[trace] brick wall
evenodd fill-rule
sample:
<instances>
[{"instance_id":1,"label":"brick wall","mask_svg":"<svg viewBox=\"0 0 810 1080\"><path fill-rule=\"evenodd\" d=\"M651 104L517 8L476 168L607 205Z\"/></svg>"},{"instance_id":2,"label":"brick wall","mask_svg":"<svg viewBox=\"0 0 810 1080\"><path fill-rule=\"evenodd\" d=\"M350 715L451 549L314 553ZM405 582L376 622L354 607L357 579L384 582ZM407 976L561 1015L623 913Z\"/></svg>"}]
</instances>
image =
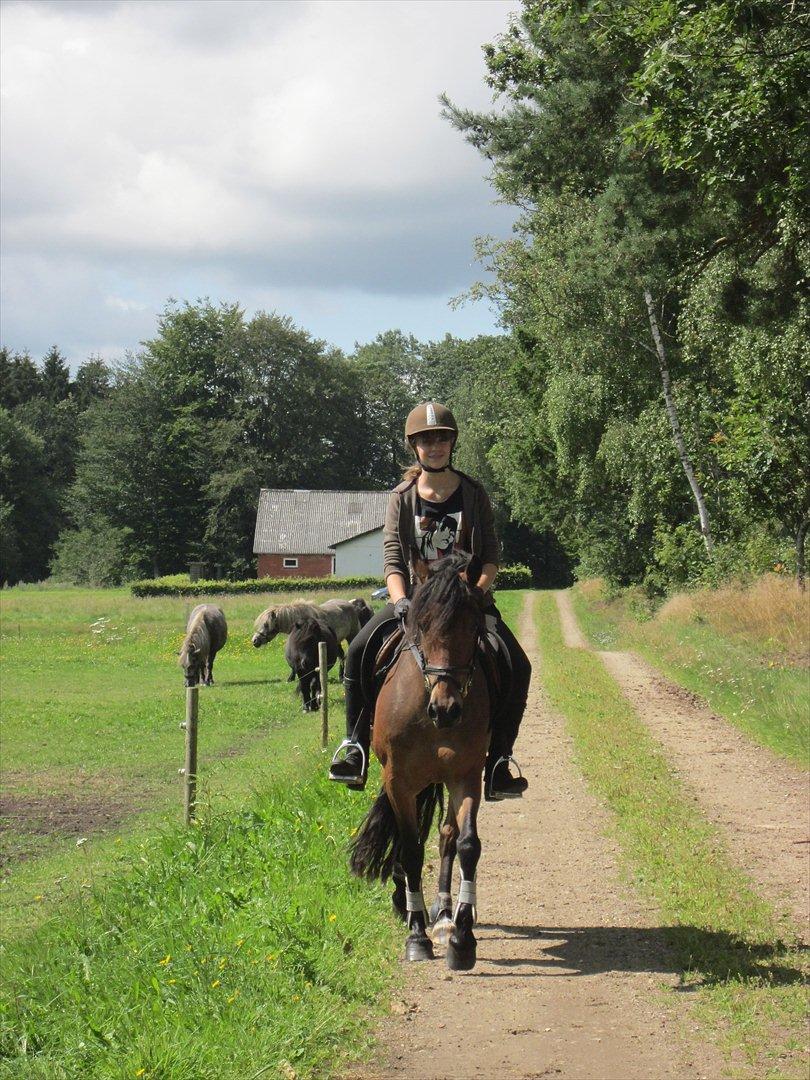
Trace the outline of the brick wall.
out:
<instances>
[{"instance_id":1,"label":"brick wall","mask_svg":"<svg viewBox=\"0 0 810 1080\"><path fill-rule=\"evenodd\" d=\"M294 556L287 556L272 554L260 554L258 558L257 577L328 577L332 575L332 555L306 554ZM284 558L298 558L298 568L283 567Z\"/></svg>"}]
</instances>

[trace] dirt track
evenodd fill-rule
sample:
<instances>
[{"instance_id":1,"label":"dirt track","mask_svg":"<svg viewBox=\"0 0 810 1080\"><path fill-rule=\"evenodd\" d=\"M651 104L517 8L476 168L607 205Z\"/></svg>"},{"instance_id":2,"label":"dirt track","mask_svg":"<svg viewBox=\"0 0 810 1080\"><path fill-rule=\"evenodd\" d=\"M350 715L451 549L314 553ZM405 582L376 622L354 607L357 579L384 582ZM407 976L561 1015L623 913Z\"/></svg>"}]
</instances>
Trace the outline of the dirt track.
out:
<instances>
[{"instance_id":1,"label":"dirt track","mask_svg":"<svg viewBox=\"0 0 810 1080\"><path fill-rule=\"evenodd\" d=\"M379 1034L380 1053L374 1067L352 1075L417 1080L556 1077L607 1080L622 1078L716 1077L723 1074L722 1063L711 1046L683 1042L673 1012L666 1011L658 987L676 982L653 909L646 908L618 873L614 850L604 836L606 812L590 794L573 763L571 743L542 696L542 674L531 616L531 593L518 632L536 671L517 752L532 786L521 801L485 805L480 821L483 853L479 871L479 962L473 973L450 974L440 959L433 963L403 966L403 993ZM435 866L426 870L426 896L435 877Z\"/></svg>"}]
</instances>

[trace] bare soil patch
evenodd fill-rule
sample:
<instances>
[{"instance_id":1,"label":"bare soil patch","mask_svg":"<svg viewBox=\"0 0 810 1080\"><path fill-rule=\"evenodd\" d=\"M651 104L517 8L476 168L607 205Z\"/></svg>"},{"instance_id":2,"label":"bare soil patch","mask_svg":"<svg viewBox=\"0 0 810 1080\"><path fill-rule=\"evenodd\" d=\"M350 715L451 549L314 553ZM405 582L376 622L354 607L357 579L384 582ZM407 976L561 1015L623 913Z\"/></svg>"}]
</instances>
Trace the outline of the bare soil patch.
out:
<instances>
[{"instance_id":1,"label":"bare soil patch","mask_svg":"<svg viewBox=\"0 0 810 1080\"><path fill-rule=\"evenodd\" d=\"M36 853L36 848L29 851L25 843L25 837L74 837L87 836L116 827L139 808L128 802L94 793L85 797L63 793L43 796L6 794L0 796L0 840L8 842L8 851L0 851L0 867L15 861L20 861Z\"/></svg>"},{"instance_id":2,"label":"bare soil patch","mask_svg":"<svg viewBox=\"0 0 810 1080\"><path fill-rule=\"evenodd\" d=\"M345 1076L447 1080L553 1077L607 1079L720 1076L724 1070L714 1050L701 1044L691 1050L682 1043L674 1011L666 1008L658 988L678 983L653 907L646 907L620 876L614 845L603 836L610 820L607 811L589 792L573 761L571 741L543 698L529 594L519 633L536 671L517 752L531 786L522 800L483 806L480 822L483 853L479 869L479 963L471 973L449 973L442 961L402 965L402 987L391 1017L378 1031L380 1056L373 1068L347 1072ZM435 866L426 869L426 897L435 882Z\"/></svg>"}]
</instances>

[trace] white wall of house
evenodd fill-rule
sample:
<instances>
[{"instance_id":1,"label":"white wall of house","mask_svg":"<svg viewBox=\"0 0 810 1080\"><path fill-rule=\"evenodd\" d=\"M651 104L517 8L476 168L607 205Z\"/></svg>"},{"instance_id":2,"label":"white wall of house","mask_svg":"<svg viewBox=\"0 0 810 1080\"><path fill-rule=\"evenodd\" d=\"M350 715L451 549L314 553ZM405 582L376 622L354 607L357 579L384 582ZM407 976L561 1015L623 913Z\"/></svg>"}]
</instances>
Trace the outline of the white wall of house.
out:
<instances>
[{"instance_id":1,"label":"white wall of house","mask_svg":"<svg viewBox=\"0 0 810 1080\"><path fill-rule=\"evenodd\" d=\"M383 527L339 544L334 548L335 556L334 574L339 577L350 576L382 576L383 568Z\"/></svg>"}]
</instances>

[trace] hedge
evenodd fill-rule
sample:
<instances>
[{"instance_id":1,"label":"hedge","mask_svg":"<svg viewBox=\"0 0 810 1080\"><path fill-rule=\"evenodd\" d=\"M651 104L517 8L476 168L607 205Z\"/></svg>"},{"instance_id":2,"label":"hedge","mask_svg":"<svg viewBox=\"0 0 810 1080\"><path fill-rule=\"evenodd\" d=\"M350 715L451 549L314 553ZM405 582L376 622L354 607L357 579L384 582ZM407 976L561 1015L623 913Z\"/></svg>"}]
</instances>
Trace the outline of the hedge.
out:
<instances>
[{"instance_id":1,"label":"hedge","mask_svg":"<svg viewBox=\"0 0 810 1080\"><path fill-rule=\"evenodd\" d=\"M381 578L364 576L335 578L265 578L236 581L224 580L200 580L193 583L184 575L185 580L178 580L182 575L175 575L170 578L147 579L133 583L131 587L132 595L139 597L168 596L198 596L216 594L254 594L284 592L297 592L321 590L341 590L348 591L362 588L373 589L382 586Z\"/></svg>"},{"instance_id":2,"label":"hedge","mask_svg":"<svg viewBox=\"0 0 810 1080\"><path fill-rule=\"evenodd\" d=\"M131 587L132 594L137 597L172 596L194 596L232 594L252 594L325 590L349 591L379 588L383 583L381 578L370 576L315 578L265 578L236 581L224 580L202 580L192 583L186 575L179 574L171 576L134 582ZM532 576L528 566L518 565L500 567L496 584L499 589L532 587Z\"/></svg>"}]
</instances>

